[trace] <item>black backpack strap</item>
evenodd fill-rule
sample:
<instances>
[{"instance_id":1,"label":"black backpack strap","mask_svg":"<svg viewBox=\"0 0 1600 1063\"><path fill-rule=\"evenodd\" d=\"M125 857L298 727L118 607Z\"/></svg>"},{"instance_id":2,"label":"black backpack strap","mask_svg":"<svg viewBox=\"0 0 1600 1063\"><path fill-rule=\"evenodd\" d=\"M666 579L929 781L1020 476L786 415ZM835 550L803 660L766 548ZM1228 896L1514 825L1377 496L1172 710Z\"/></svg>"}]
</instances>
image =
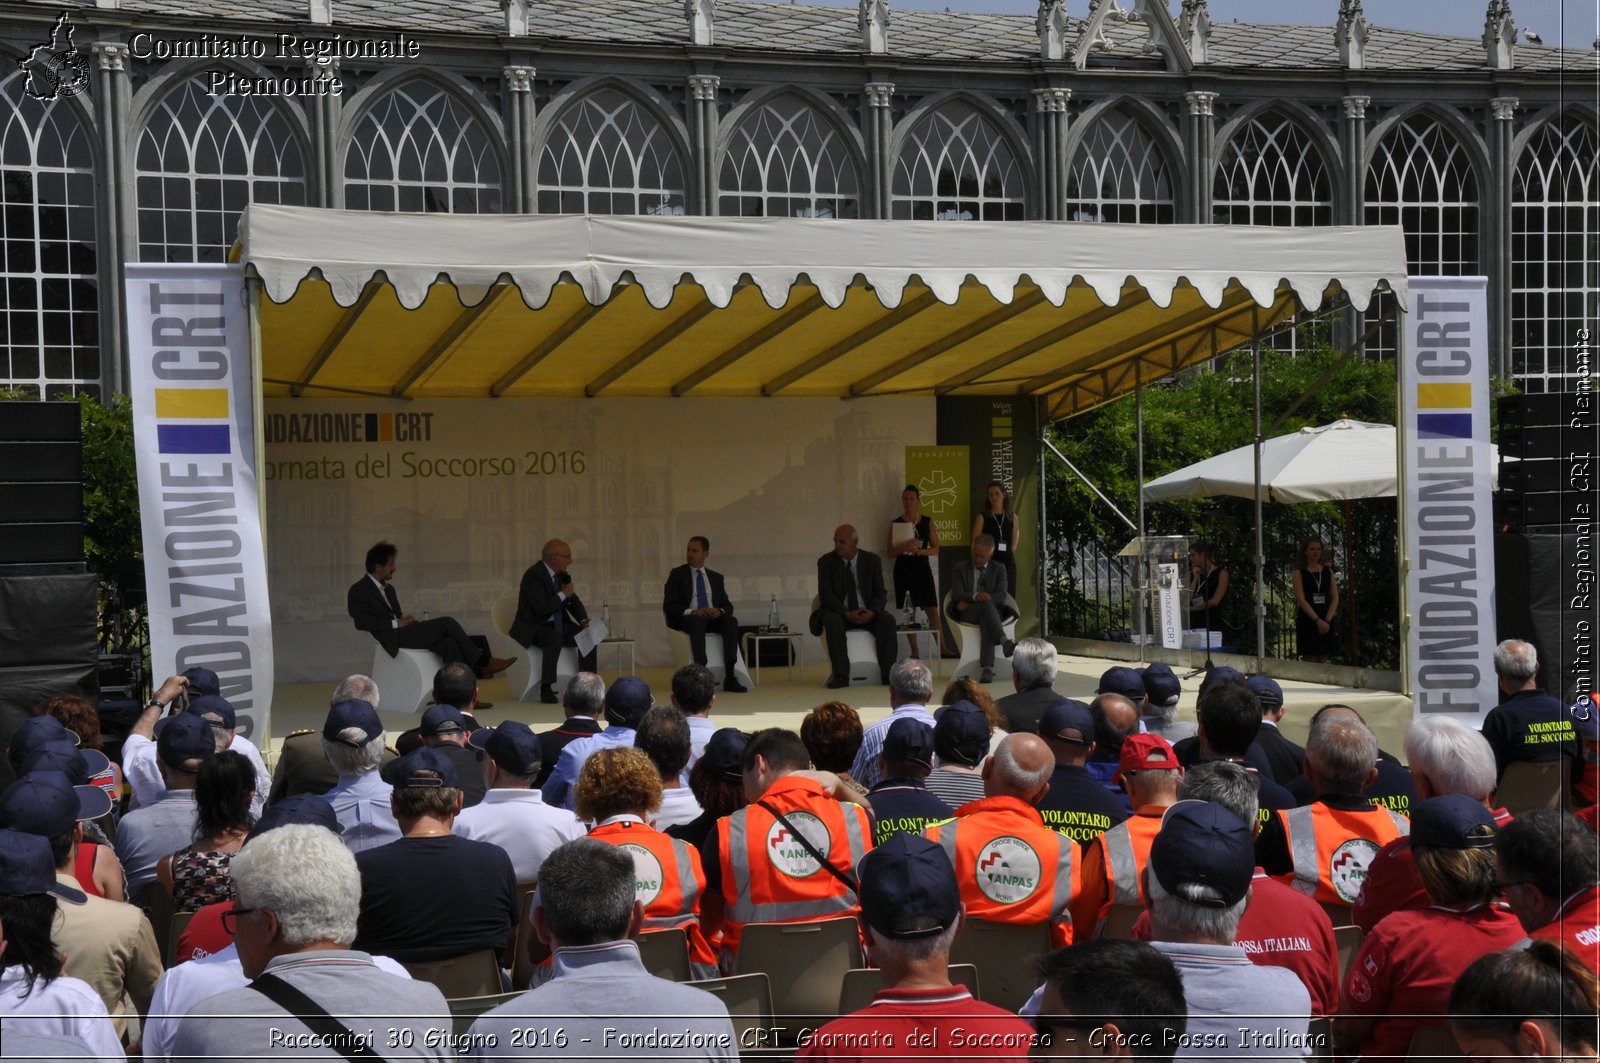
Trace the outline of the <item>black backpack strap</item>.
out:
<instances>
[{"instance_id":1,"label":"black backpack strap","mask_svg":"<svg viewBox=\"0 0 1600 1063\"><path fill-rule=\"evenodd\" d=\"M358 1035L332 1016L302 991L275 975L263 974L249 984L250 988L262 994L275 1004L297 1018L322 1039L326 1047L336 1051L351 1063L387 1062L372 1049L371 1038Z\"/></svg>"},{"instance_id":2,"label":"black backpack strap","mask_svg":"<svg viewBox=\"0 0 1600 1063\"><path fill-rule=\"evenodd\" d=\"M853 893L859 893L858 884L852 875L839 869L823 854L780 812L763 799L756 801L758 805L776 818L821 866L847 887Z\"/></svg>"}]
</instances>

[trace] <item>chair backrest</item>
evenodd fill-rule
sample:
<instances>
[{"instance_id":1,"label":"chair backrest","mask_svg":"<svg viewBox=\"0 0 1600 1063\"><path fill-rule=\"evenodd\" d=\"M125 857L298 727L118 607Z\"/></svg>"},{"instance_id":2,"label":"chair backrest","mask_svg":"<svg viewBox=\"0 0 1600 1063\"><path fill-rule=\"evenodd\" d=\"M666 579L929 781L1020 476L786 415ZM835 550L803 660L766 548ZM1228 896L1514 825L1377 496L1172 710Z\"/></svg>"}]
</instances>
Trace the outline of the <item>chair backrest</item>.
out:
<instances>
[{"instance_id":1,"label":"chair backrest","mask_svg":"<svg viewBox=\"0 0 1600 1063\"><path fill-rule=\"evenodd\" d=\"M531 902L533 895L537 888L537 880L518 884L517 902L518 923L516 929L513 962L511 974L513 988L526 990L531 982L535 966L529 952L533 939L533 924Z\"/></svg>"},{"instance_id":2,"label":"chair backrest","mask_svg":"<svg viewBox=\"0 0 1600 1063\"><path fill-rule=\"evenodd\" d=\"M181 936L194 916L194 912L173 913L170 919L166 940L163 944L164 965L169 968L173 967Z\"/></svg>"},{"instance_id":3,"label":"chair backrest","mask_svg":"<svg viewBox=\"0 0 1600 1063\"><path fill-rule=\"evenodd\" d=\"M463 1038L475 1020L488 1011L522 996L521 992L510 992L448 1000L453 1026L453 1031L457 1039Z\"/></svg>"},{"instance_id":4,"label":"chair backrest","mask_svg":"<svg viewBox=\"0 0 1600 1063\"><path fill-rule=\"evenodd\" d=\"M1318 902L1330 919L1331 923L1335 928L1352 924L1353 907L1349 905L1331 902Z\"/></svg>"},{"instance_id":5,"label":"chair backrest","mask_svg":"<svg viewBox=\"0 0 1600 1063\"><path fill-rule=\"evenodd\" d=\"M968 918L951 951L951 963L971 964L976 967L984 1001L1014 1012L1031 996L1038 983L1030 965L1032 957L1049 951L1051 946L1048 924L1015 925L974 918Z\"/></svg>"},{"instance_id":6,"label":"chair backrest","mask_svg":"<svg viewBox=\"0 0 1600 1063\"><path fill-rule=\"evenodd\" d=\"M146 885L141 893L140 904L148 914L158 947L170 966L173 946L172 929L174 906L171 895L158 879Z\"/></svg>"},{"instance_id":7,"label":"chair backrest","mask_svg":"<svg viewBox=\"0 0 1600 1063\"><path fill-rule=\"evenodd\" d=\"M636 939L643 965L650 974L673 981L687 982L692 976L686 932L679 927L641 933Z\"/></svg>"},{"instance_id":8,"label":"chair backrest","mask_svg":"<svg viewBox=\"0 0 1600 1063\"><path fill-rule=\"evenodd\" d=\"M856 918L849 916L813 922L748 924L742 929L734 973L763 973L768 976L774 1012L785 1020L777 1024L794 1030L807 1026L815 1027L835 1016L839 998L839 987L848 970L863 967L863 952Z\"/></svg>"},{"instance_id":9,"label":"chair backrest","mask_svg":"<svg viewBox=\"0 0 1600 1063\"><path fill-rule=\"evenodd\" d=\"M1139 917L1145 910L1144 906L1132 905L1112 904L1098 937L1108 939L1130 939L1133 928Z\"/></svg>"},{"instance_id":10,"label":"chair backrest","mask_svg":"<svg viewBox=\"0 0 1600 1063\"><path fill-rule=\"evenodd\" d=\"M1331 1028L1331 1018L1327 1016L1314 1016L1308 1022L1308 1059L1313 1063L1330 1063L1334 1058Z\"/></svg>"},{"instance_id":11,"label":"chair backrest","mask_svg":"<svg viewBox=\"0 0 1600 1063\"><path fill-rule=\"evenodd\" d=\"M1418 1027L1414 1033L1407 1055L1407 1060L1430 1059L1458 1063L1462 1058L1462 1052L1454 1037L1446 1026L1424 1025Z\"/></svg>"},{"instance_id":12,"label":"chair backrest","mask_svg":"<svg viewBox=\"0 0 1600 1063\"><path fill-rule=\"evenodd\" d=\"M514 620L519 596L518 592L512 591L502 595L493 602L491 609L491 619L495 630L504 635L509 635L509 629Z\"/></svg>"},{"instance_id":13,"label":"chair backrest","mask_svg":"<svg viewBox=\"0 0 1600 1063\"><path fill-rule=\"evenodd\" d=\"M448 1000L499 994L503 989L498 959L492 949L484 949L443 960L402 963L415 980L428 982L436 986Z\"/></svg>"},{"instance_id":14,"label":"chair backrest","mask_svg":"<svg viewBox=\"0 0 1600 1063\"><path fill-rule=\"evenodd\" d=\"M1501 778L1494 800L1514 815L1535 809L1561 807L1563 798L1570 791L1572 767L1572 758L1562 756L1559 760L1536 763L1532 762L1515 762L1507 766Z\"/></svg>"},{"instance_id":15,"label":"chair backrest","mask_svg":"<svg viewBox=\"0 0 1600 1063\"><path fill-rule=\"evenodd\" d=\"M870 1005L877 992L882 988L881 971L876 968L857 968L847 972L841 984L839 1007L839 1014L844 1015L859 1011ZM970 964L951 964L948 968L948 976L951 984L964 986L973 997L981 999L978 984L978 975L976 967Z\"/></svg>"},{"instance_id":16,"label":"chair backrest","mask_svg":"<svg viewBox=\"0 0 1600 1063\"><path fill-rule=\"evenodd\" d=\"M736 1043L748 1059L748 1049L776 1047L774 1035L774 1011L769 980L764 973L751 973L729 977L691 981L684 984L715 994L726 1007L732 1020L736 1035Z\"/></svg>"},{"instance_id":17,"label":"chair backrest","mask_svg":"<svg viewBox=\"0 0 1600 1063\"><path fill-rule=\"evenodd\" d=\"M1348 926L1335 926L1334 930L1341 985L1359 948L1364 937L1364 933L1360 927L1352 925Z\"/></svg>"}]
</instances>

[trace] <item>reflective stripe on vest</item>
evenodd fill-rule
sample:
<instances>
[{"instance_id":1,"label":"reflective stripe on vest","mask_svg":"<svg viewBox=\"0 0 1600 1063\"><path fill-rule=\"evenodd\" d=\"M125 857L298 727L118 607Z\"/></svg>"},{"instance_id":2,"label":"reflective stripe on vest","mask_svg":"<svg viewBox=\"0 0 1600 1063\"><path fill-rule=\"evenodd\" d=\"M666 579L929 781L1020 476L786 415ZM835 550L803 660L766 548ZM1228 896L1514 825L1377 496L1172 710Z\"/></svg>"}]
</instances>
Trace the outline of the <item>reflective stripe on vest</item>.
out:
<instances>
[{"instance_id":1,"label":"reflective stripe on vest","mask_svg":"<svg viewBox=\"0 0 1600 1063\"><path fill-rule=\"evenodd\" d=\"M1292 887L1308 897L1316 897L1321 881L1317 850L1317 842L1312 807L1308 805L1287 810L1283 813L1285 827L1288 832L1294 873Z\"/></svg>"},{"instance_id":2,"label":"reflective stripe on vest","mask_svg":"<svg viewBox=\"0 0 1600 1063\"><path fill-rule=\"evenodd\" d=\"M1113 888L1111 900L1113 904L1135 906L1140 905L1137 863L1130 832L1124 823L1102 833L1099 837L1104 846L1105 864L1110 876Z\"/></svg>"},{"instance_id":3,"label":"reflective stripe on vest","mask_svg":"<svg viewBox=\"0 0 1600 1063\"><path fill-rule=\"evenodd\" d=\"M1076 855L1077 843L1059 832L1051 831L1057 846L1051 920L1053 924L1065 924L1070 931L1071 917L1068 907L1072 899L1074 882L1076 878ZM1063 856L1066 862L1062 864Z\"/></svg>"},{"instance_id":4,"label":"reflective stripe on vest","mask_svg":"<svg viewBox=\"0 0 1600 1063\"><path fill-rule=\"evenodd\" d=\"M687 843L675 838L670 839L674 858L674 870L678 885L679 911L670 915L647 916L642 923L644 929L651 930L679 928L698 923L699 918L696 912L700 887L699 882L694 875L687 853Z\"/></svg>"},{"instance_id":5,"label":"reflective stripe on vest","mask_svg":"<svg viewBox=\"0 0 1600 1063\"><path fill-rule=\"evenodd\" d=\"M752 873L749 858L747 818L751 805L729 816L729 855L736 893L728 904L726 915L729 921L736 923L784 922L823 918L850 913L858 907L856 894L848 892L807 900L756 903L751 900L750 892ZM865 841L859 817L841 807L851 867L855 866L866 853ZM837 881L823 869L821 873L831 882Z\"/></svg>"}]
</instances>

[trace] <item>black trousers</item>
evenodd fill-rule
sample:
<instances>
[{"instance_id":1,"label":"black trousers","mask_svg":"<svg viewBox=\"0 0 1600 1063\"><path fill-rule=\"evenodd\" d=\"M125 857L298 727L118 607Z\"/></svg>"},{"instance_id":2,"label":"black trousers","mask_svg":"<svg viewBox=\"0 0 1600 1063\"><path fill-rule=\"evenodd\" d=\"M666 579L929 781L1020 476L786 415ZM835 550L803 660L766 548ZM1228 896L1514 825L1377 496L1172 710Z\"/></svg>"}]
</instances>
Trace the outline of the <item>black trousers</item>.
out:
<instances>
[{"instance_id":1,"label":"black trousers","mask_svg":"<svg viewBox=\"0 0 1600 1063\"><path fill-rule=\"evenodd\" d=\"M559 652L563 646L575 646L577 627L570 624L564 625L563 630L558 631L554 624L543 624L535 629L530 646L542 650L541 673L541 686L553 687L556 681ZM591 650L589 654L580 656L580 670L588 672L596 671L597 650Z\"/></svg>"},{"instance_id":2,"label":"black trousers","mask_svg":"<svg viewBox=\"0 0 1600 1063\"><path fill-rule=\"evenodd\" d=\"M453 617L439 617L426 620L421 620L395 630L396 642L400 648L428 650L437 654L447 663L463 662L476 669L486 667L491 656L487 640L481 636L469 636Z\"/></svg>"},{"instance_id":3,"label":"black trousers","mask_svg":"<svg viewBox=\"0 0 1600 1063\"><path fill-rule=\"evenodd\" d=\"M738 653L739 626L735 617L730 613L725 612L715 618L687 615L674 618L668 626L684 632L689 636L692 657L695 663L705 665L707 661L705 645L708 633L714 632L720 635L724 651L724 660L730 675Z\"/></svg>"}]
</instances>

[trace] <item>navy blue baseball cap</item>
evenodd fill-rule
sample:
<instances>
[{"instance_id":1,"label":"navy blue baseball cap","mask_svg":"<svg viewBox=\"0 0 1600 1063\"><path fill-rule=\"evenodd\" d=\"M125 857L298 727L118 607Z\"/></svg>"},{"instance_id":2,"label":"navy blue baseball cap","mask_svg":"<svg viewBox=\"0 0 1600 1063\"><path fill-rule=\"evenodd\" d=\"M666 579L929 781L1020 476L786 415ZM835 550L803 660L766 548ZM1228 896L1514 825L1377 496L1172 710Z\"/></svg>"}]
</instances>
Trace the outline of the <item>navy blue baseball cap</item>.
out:
<instances>
[{"instance_id":1,"label":"navy blue baseball cap","mask_svg":"<svg viewBox=\"0 0 1600 1063\"><path fill-rule=\"evenodd\" d=\"M462 713L452 705L436 704L429 707L422 715L420 726L420 734L424 737L436 737L448 734L459 734L467 729Z\"/></svg>"},{"instance_id":2,"label":"navy blue baseball cap","mask_svg":"<svg viewBox=\"0 0 1600 1063\"><path fill-rule=\"evenodd\" d=\"M334 703L331 707L321 735L330 741L358 748L382 735L385 729L374 707L364 700L350 699ZM341 737L341 732L351 728L359 728L365 733L365 739L360 743L349 741Z\"/></svg>"},{"instance_id":3,"label":"navy blue baseball cap","mask_svg":"<svg viewBox=\"0 0 1600 1063\"><path fill-rule=\"evenodd\" d=\"M1458 850L1488 848L1494 844L1497 828L1493 816L1480 802L1460 793L1451 793L1430 798L1412 805L1410 823L1410 842L1413 847L1431 847Z\"/></svg>"},{"instance_id":4,"label":"navy blue baseball cap","mask_svg":"<svg viewBox=\"0 0 1600 1063\"><path fill-rule=\"evenodd\" d=\"M618 680L607 690L604 701L605 714L610 722L625 727L635 727L655 703L649 687L644 680L635 676L627 676Z\"/></svg>"},{"instance_id":5,"label":"navy blue baseball cap","mask_svg":"<svg viewBox=\"0 0 1600 1063\"><path fill-rule=\"evenodd\" d=\"M110 763L105 754L97 750L80 748L68 740L59 739L36 745L17 766L17 775L21 776L40 771L57 771L66 775L75 785L88 783L90 779L106 770Z\"/></svg>"},{"instance_id":6,"label":"navy blue baseball cap","mask_svg":"<svg viewBox=\"0 0 1600 1063\"><path fill-rule=\"evenodd\" d=\"M894 940L913 940L936 936L951 928L959 917L961 899L954 869L943 847L919 835L898 833L868 852L857 865L861 911L868 924L877 933Z\"/></svg>"},{"instance_id":7,"label":"navy blue baseball cap","mask_svg":"<svg viewBox=\"0 0 1600 1063\"><path fill-rule=\"evenodd\" d=\"M1143 677L1139 671L1133 668L1124 666L1112 666L1101 675L1095 694L1110 693L1122 695L1137 705L1144 699L1146 691Z\"/></svg>"},{"instance_id":8,"label":"navy blue baseball cap","mask_svg":"<svg viewBox=\"0 0 1600 1063\"><path fill-rule=\"evenodd\" d=\"M440 787L459 788L459 781L453 762L443 753L431 747L423 746L383 766L381 770L381 778L395 788L436 788Z\"/></svg>"},{"instance_id":9,"label":"navy blue baseball cap","mask_svg":"<svg viewBox=\"0 0 1600 1063\"><path fill-rule=\"evenodd\" d=\"M941 709L936 713L933 734L935 750L941 758L974 767L980 763L987 750L991 732L988 720L982 709L970 701L963 699ZM971 758L976 751L976 759Z\"/></svg>"},{"instance_id":10,"label":"navy blue baseball cap","mask_svg":"<svg viewBox=\"0 0 1600 1063\"><path fill-rule=\"evenodd\" d=\"M0 794L0 824L13 829L51 839L66 833L76 822L96 819L108 813L112 806L111 797L97 785L74 785L67 775L57 771L39 771L23 776Z\"/></svg>"},{"instance_id":11,"label":"navy blue baseball cap","mask_svg":"<svg viewBox=\"0 0 1600 1063\"><path fill-rule=\"evenodd\" d=\"M1254 874L1255 860L1252 831L1229 810L1211 801L1181 800L1167 809L1150 851L1149 868L1167 894L1204 907L1225 908L1233 906L1246 897Z\"/></svg>"},{"instance_id":12,"label":"navy blue baseball cap","mask_svg":"<svg viewBox=\"0 0 1600 1063\"><path fill-rule=\"evenodd\" d=\"M320 826L342 836L344 829L338 820L334 808L321 794L301 793L284 798L267 807L248 833L247 841L276 828L291 825L307 825Z\"/></svg>"},{"instance_id":13,"label":"navy blue baseball cap","mask_svg":"<svg viewBox=\"0 0 1600 1063\"><path fill-rule=\"evenodd\" d=\"M1269 676L1264 674L1251 675L1245 683L1256 695L1264 711L1271 710L1276 710L1282 707L1284 700L1283 692L1279 684Z\"/></svg>"},{"instance_id":14,"label":"navy blue baseball cap","mask_svg":"<svg viewBox=\"0 0 1600 1063\"><path fill-rule=\"evenodd\" d=\"M738 780L742 778L742 755L751 735L735 728L719 728L709 739L700 759L706 763L708 772L715 777L727 780Z\"/></svg>"},{"instance_id":15,"label":"navy blue baseball cap","mask_svg":"<svg viewBox=\"0 0 1600 1063\"><path fill-rule=\"evenodd\" d=\"M1203 695L1206 690L1214 684L1228 681L1242 683L1246 682L1244 675L1230 666L1224 665L1214 667L1202 680L1198 692Z\"/></svg>"},{"instance_id":16,"label":"navy blue baseball cap","mask_svg":"<svg viewBox=\"0 0 1600 1063\"><path fill-rule=\"evenodd\" d=\"M1177 704L1181 696L1181 684L1169 666L1163 663L1152 663L1145 668L1142 674L1143 687L1150 702L1155 705L1165 707Z\"/></svg>"},{"instance_id":17,"label":"navy blue baseball cap","mask_svg":"<svg viewBox=\"0 0 1600 1063\"><path fill-rule=\"evenodd\" d=\"M220 685L218 676L213 670L197 666L186 669L182 674L183 678L187 681L187 689L197 695L206 696L220 696Z\"/></svg>"},{"instance_id":18,"label":"navy blue baseball cap","mask_svg":"<svg viewBox=\"0 0 1600 1063\"><path fill-rule=\"evenodd\" d=\"M886 734L882 748L882 756L887 761L897 761L921 764L931 769L934 750L933 729L921 720L904 717L892 722Z\"/></svg>"},{"instance_id":19,"label":"navy blue baseball cap","mask_svg":"<svg viewBox=\"0 0 1600 1063\"><path fill-rule=\"evenodd\" d=\"M201 695L190 701L185 709L186 713L202 717L212 723L232 732L236 726L236 715L234 707L228 701L217 695Z\"/></svg>"},{"instance_id":20,"label":"navy blue baseball cap","mask_svg":"<svg viewBox=\"0 0 1600 1063\"><path fill-rule=\"evenodd\" d=\"M171 768L182 771L196 770L188 766L190 762L207 759L216 752L216 743L210 722L200 716L185 712L165 719L157 735L157 751L161 760Z\"/></svg>"},{"instance_id":21,"label":"navy blue baseball cap","mask_svg":"<svg viewBox=\"0 0 1600 1063\"><path fill-rule=\"evenodd\" d=\"M36 749L47 744L62 742L75 746L79 744L78 736L64 726L54 716L45 715L27 718L14 730L9 746L9 758L14 767L19 765Z\"/></svg>"},{"instance_id":22,"label":"navy blue baseball cap","mask_svg":"<svg viewBox=\"0 0 1600 1063\"><path fill-rule=\"evenodd\" d=\"M1041 718L1038 733L1042 738L1087 746L1092 742L1095 730L1093 716L1088 705L1080 701L1066 698L1057 698L1047 706Z\"/></svg>"},{"instance_id":23,"label":"navy blue baseball cap","mask_svg":"<svg viewBox=\"0 0 1600 1063\"><path fill-rule=\"evenodd\" d=\"M501 769L513 775L524 776L536 774L542 765L543 752L537 736L526 723L505 718L493 729L485 728L474 731L469 738L469 744L487 753Z\"/></svg>"},{"instance_id":24,"label":"navy blue baseball cap","mask_svg":"<svg viewBox=\"0 0 1600 1063\"><path fill-rule=\"evenodd\" d=\"M86 896L83 892L61 884L56 877L56 868L49 841L40 836L7 828L0 831L0 895L18 897L52 894L76 904L85 904Z\"/></svg>"}]
</instances>

